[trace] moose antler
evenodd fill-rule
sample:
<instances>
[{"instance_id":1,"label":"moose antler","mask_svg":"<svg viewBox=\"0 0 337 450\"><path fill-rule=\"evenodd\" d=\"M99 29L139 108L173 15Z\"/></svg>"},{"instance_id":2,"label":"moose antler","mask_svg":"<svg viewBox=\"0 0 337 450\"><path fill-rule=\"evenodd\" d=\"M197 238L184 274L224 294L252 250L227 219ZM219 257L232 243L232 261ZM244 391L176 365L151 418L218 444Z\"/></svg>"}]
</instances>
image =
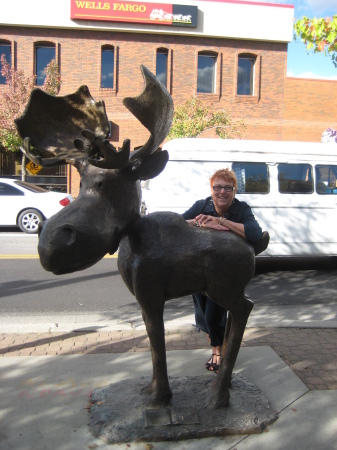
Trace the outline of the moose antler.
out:
<instances>
[{"instance_id":1,"label":"moose antler","mask_svg":"<svg viewBox=\"0 0 337 450\"><path fill-rule=\"evenodd\" d=\"M145 66L140 66L145 83L142 94L135 98L125 98L123 103L138 120L150 131L151 135L145 145L135 150L130 157L130 140L125 140L119 152L106 138L109 131L109 125L103 101L95 102L86 86L81 86L74 94L62 97L54 97L38 89L33 91L23 115L15 121L18 130L24 141L22 151L30 159L37 164L47 167L68 163L75 164L78 159L87 158L89 163L98 167L110 169L136 165L150 154L157 150L159 146L165 139L171 127L173 116L173 101L166 89Z\"/></svg>"},{"instance_id":2,"label":"moose antler","mask_svg":"<svg viewBox=\"0 0 337 450\"><path fill-rule=\"evenodd\" d=\"M141 66L141 69L145 83L144 89L141 95L135 98L124 98L123 103L138 120L150 131L151 135L149 139L145 145L134 152L130 158L130 162L133 162L145 159L145 157L155 151L168 135L172 124L173 116L173 101L170 95L164 86L145 66Z\"/></svg>"},{"instance_id":3,"label":"moose antler","mask_svg":"<svg viewBox=\"0 0 337 450\"><path fill-rule=\"evenodd\" d=\"M143 91L138 97L133 98L129 97L124 99L123 103L129 110L151 133L150 137L144 146L137 148L130 157L127 154L129 145L125 140L122 148L119 152L106 140L88 133L81 132L87 140L81 143L77 141L75 144L78 148L85 148L89 157L88 162L97 167L109 169L125 167L128 165L137 165L149 155L158 149L159 145L164 141L170 129L173 118L173 102L171 97L164 86L146 67L142 65L141 69L145 84Z\"/></svg>"},{"instance_id":4,"label":"moose antler","mask_svg":"<svg viewBox=\"0 0 337 450\"><path fill-rule=\"evenodd\" d=\"M81 133L85 140L75 139L74 144L77 149L84 152L88 157L88 162L94 166L106 168L112 167L113 168L124 168L128 163L130 152L130 140L125 140L122 147L118 153L115 147L109 143L107 139L97 136L89 130L84 129Z\"/></svg>"},{"instance_id":5,"label":"moose antler","mask_svg":"<svg viewBox=\"0 0 337 450\"><path fill-rule=\"evenodd\" d=\"M50 95L39 89L34 89L24 112L21 117L14 120L20 136L24 139L22 150L33 162L48 167L68 163L73 164L79 158L85 155L74 146L74 139L81 137L81 131L85 128L89 129L98 136L106 137L109 132L109 124L105 109L104 101L95 102L91 95L87 86L81 86L75 93L62 97L57 97Z\"/></svg>"}]
</instances>

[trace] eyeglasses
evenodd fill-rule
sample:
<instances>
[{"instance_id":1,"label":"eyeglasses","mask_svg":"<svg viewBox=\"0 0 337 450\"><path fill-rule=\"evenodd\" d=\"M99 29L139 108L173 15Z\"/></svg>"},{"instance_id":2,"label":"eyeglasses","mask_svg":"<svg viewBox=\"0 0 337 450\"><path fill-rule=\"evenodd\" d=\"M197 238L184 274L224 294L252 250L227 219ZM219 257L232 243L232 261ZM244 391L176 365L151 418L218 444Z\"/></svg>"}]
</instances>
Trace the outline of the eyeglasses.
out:
<instances>
[{"instance_id":1,"label":"eyeglasses","mask_svg":"<svg viewBox=\"0 0 337 450\"><path fill-rule=\"evenodd\" d=\"M233 186L228 186L230 185L224 186L220 185L216 185L212 187L215 192L221 192L222 188L225 192L231 192L235 190L235 187Z\"/></svg>"}]
</instances>

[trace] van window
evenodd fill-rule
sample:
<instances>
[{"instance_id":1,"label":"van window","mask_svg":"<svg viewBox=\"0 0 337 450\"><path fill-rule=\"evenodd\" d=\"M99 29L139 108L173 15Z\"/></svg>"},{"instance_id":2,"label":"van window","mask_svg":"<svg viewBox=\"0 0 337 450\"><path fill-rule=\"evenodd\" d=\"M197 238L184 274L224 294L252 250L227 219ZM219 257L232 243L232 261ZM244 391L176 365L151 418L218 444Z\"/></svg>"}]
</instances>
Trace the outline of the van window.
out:
<instances>
[{"instance_id":1,"label":"van window","mask_svg":"<svg viewBox=\"0 0 337 450\"><path fill-rule=\"evenodd\" d=\"M267 164L263 163L241 163L233 163L232 168L235 173L237 178L238 188L237 194L244 193L269 193L269 177L268 168Z\"/></svg>"},{"instance_id":2,"label":"van window","mask_svg":"<svg viewBox=\"0 0 337 450\"><path fill-rule=\"evenodd\" d=\"M316 181L316 193L325 195L328 194L332 194L337 195L337 165L315 165Z\"/></svg>"},{"instance_id":3,"label":"van window","mask_svg":"<svg viewBox=\"0 0 337 450\"><path fill-rule=\"evenodd\" d=\"M279 193L292 193L296 194L307 193L313 193L313 185L312 166L308 164L278 164L278 175Z\"/></svg>"}]
</instances>

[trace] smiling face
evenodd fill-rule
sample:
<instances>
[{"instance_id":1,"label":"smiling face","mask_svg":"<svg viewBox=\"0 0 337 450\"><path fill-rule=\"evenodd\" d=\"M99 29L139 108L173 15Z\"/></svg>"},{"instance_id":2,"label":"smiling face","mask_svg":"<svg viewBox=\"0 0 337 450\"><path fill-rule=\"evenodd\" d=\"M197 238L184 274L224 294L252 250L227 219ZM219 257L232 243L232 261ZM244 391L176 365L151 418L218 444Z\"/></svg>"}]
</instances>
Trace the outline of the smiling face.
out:
<instances>
[{"instance_id":1,"label":"smiling face","mask_svg":"<svg viewBox=\"0 0 337 450\"><path fill-rule=\"evenodd\" d=\"M220 177L215 177L212 184L211 189L211 195L214 203L215 209L219 216L223 216L227 212L231 205L235 196L235 189L228 191L224 189L216 190L215 191L214 186L217 187L221 186L224 187L234 187L234 184L232 180L227 179Z\"/></svg>"}]
</instances>

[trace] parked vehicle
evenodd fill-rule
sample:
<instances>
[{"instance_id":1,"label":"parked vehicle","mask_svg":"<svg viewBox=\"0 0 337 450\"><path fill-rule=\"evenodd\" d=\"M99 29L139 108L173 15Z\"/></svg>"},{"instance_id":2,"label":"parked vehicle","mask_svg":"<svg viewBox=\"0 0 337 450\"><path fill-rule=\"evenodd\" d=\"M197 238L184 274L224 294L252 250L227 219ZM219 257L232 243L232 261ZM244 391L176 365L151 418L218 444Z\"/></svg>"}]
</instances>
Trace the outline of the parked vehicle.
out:
<instances>
[{"instance_id":1,"label":"parked vehicle","mask_svg":"<svg viewBox=\"0 0 337 450\"><path fill-rule=\"evenodd\" d=\"M61 209L69 204L73 199L72 195L56 192L49 191L43 188L33 184L13 179L5 178L0 178L0 226L19 226L22 231L30 234L37 233L38 229L38 224L44 220L49 218Z\"/></svg>"},{"instance_id":2,"label":"parked vehicle","mask_svg":"<svg viewBox=\"0 0 337 450\"><path fill-rule=\"evenodd\" d=\"M227 167L234 170L238 179L237 198L246 202L251 206L256 217L263 229L269 231L271 240L269 246L262 256L312 256L337 255L337 145L330 143L314 143L275 141L257 141L206 139L175 139L164 144L163 149L168 150L170 159L164 171L155 179L145 182L143 186L143 200L147 213L158 211L167 210L183 213L197 200L210 196L209 177L218 169Z\"/></svg>"}]
</instances>

